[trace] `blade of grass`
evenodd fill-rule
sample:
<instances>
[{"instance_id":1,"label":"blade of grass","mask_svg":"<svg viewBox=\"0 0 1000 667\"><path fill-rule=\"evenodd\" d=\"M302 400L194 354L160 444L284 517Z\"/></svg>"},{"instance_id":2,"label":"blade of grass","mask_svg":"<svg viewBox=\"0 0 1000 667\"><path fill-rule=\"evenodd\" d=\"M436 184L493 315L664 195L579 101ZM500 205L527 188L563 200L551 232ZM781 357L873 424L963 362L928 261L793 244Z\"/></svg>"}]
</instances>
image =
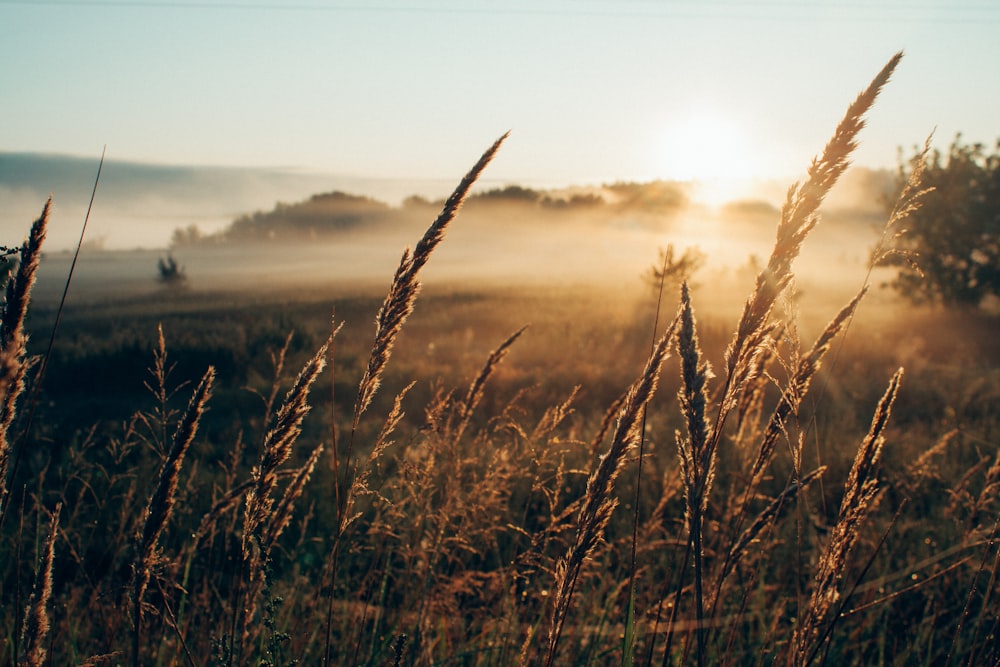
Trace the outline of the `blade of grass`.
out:
<instances>
[{"instance_id":1,"label":"blade of grass","mask_svg":"<svg viewBox=\"0 0 1000 667\"><path fill-rule=\"evenodd\" d=\"M35 378L29 398L28 415L19 440L20 444L15 450L9 477L12 482L15 477L21 456L21 452L28 440L38 400L40 390L49 359L52 351L75 268L82 246L102 172L105 159L107 146L105 145L102 152L90 198L79 238L65 283L56 314L46 351L41 360L40 366ZM2 529L8 508L6 489L4 493L0 495L0 529Z\"/></svg>"}]
</instances>

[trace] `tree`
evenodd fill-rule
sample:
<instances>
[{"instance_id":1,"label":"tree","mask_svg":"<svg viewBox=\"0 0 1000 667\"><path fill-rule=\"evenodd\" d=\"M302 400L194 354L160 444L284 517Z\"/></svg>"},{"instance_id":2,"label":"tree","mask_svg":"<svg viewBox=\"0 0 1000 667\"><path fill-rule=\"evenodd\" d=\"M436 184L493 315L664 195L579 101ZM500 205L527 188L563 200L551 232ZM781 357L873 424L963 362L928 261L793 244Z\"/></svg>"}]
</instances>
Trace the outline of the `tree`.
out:
<instances>
[{"instance_id":1,"label":"tree","mask_svg":"<svg viewBox=\"0 0 1000 667\"><path fill-rule=\"evenodd\" d=\"M159 280L166 284L176 284L183 283L186 279L186 275L183 268L178 263L170 253L166 258L160 257L158 260Z\"/></svg>"},{"instance_id":2,"label":"tree","mask_svg":"<svg viewBox=\"0 0 1000 667\"><path fill-rule=\"evenodd\" d=\"M198 226L193 224L183 228L176 228L172 234L170 247L175 248L195 246L199 244L204 238Z\"/></svg>"},{"instance_id":3,"label":"tree","mask_svg":"<svg viewBox=\"0 0 1000 667\"><path fill-rule=\"evenodd\" d=\"M676 252L673 244L669 244L665 247L658 250L659 257L657 262L650 266L643 275L643 280L653 287L658 288L662 285L666 287L678 286L684 282L689 282L693 274L702 267L706 259L706 255L698 248L686 248L679 258L675 256Z\"/></svg>"},{"instance_id":4,"label":"tree","mask_svg":"<svg viewBox=\"0 0 1000 667\"><path fill-rule=\"evenodd\" d=\"M934 189L923 196L921 206L910 213L903 226L907 228L896 240L897 253L890 255L888 263L898 267L898 274L889 284L914 302L977 307L1000 296L1000 140L991 153L981 144L964 145L958 135L945 156L936 150L930 153L921 186ZM911 164L900 164L900 191L915 167Z\"/></svg>"}]
</instances>

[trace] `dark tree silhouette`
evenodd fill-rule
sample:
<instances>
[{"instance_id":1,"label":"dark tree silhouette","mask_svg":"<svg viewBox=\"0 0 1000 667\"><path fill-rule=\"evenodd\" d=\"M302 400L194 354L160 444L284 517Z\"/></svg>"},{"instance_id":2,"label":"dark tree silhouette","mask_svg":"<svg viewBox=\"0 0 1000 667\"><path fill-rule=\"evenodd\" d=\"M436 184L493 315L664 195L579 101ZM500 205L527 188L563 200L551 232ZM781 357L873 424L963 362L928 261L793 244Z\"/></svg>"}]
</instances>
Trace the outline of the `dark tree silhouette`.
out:
<instances>
[{"instance_id":1,"label":"dark tree silhouette","mask_svg":"<svg viewBox=\"0 0 1000 667\"><path fill-rule=\"evenodd\" d=\"M898 267L898 274L889 284L912 301L918 303L938 303L966 307L979 307L987 300L995 300L1000 294L1000 140L989 154L983 144L963 144L957 135L946 155L937 150L930 153L921 186L934 189L923 196L921 206L909 214L903 225L907 230L895 240L898 253L888 256L888 263ZM899 189L905 183L914 167L909 163L901 163Z\"/></svg>"},{"instance_id":2,"label":"dark tree silhouette","mask_svg":"<svg viewBox=\"0 0 1000 667\"><path fill-rule=\"evenodd\" d=\"M685 282L689 282L693 274L702 267L706 259L706 255L698 248L686 248L680 256L676 256L676 252L673 244L669 244L665 247L658 250L659 258L653 265L649 266L643 276L644 281L656 289L661 285L670 288L676 287Z\"/></svg>"},{"instance_id":3,"label":"dark tree silhouette","mask_svg":"<svg viewBox=\"0 0 1000 667\"><path fill-rule=\"evenodd\" d=\"M158 258L159 281L169 284L174 284L182 282L187 279L183 267L180 266L172 255L168 254L166 258L162 257Z\"/></svg>"}]
</instances>

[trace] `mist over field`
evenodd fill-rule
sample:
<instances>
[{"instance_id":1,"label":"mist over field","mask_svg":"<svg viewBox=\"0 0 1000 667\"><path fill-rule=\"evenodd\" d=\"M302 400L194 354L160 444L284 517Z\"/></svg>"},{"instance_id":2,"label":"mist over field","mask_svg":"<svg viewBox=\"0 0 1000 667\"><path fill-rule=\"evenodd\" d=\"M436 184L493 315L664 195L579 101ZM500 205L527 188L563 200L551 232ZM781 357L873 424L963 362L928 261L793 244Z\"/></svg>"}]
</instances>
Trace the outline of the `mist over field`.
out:
<instances>
[{"instance_id":1,"label":"mist over field","mask_svg":"<svg viewBox=\"0 0 1000 667\"><path fill-rule=\"evenodd\" d=\"M272 208L278 201L298 201L315 193L337 189L372 195L393 203L413 194L432 196L447 192L453 184L446 180L376 178L315 172L288 168L249 168L157 165L115 161L111 156L104 163L86 238L89 246L115 250L167 247L174 229L194 225L209 233L223 228L239 215L255 210ZM98 170L99 156L85 157L31 153L0 152L0 244L17 244L49 195L53 195L54 213L47 244L50 251L75 247Z\"/></svg>"},{"instance_id":2,"label":"mist over field","mask_svg":"<svg viewBox=\"0 0 1000 667\"><path fill-rule=\"evenodd\" d=\"M164 293L179 288L196 291L318 289L384 289L405 247L413 245L436 215L454 182L349 179L284 171L139 165L106 163L72 287L74 299L84 302ZM706 257L694 280L719 307L731 308L756 274L752 261L767 259L787 183L760 181L733 192L739 199L728 202L696 183L652 182L537 189L485 182L463 208L425 273L425 282L468 286L589 285L613 289L642 289L642 275L656 262L658 250L672 244L677 252L695 248ZM96 160L30 155L0 154L0 231L7 246L18 243L48 195L45 184L51 184L55 210L36 297L41 303L59 298L96 174ZM885 216L882 201L893 182L889 172L858 169L850 171L829 197L821 223L806 244L796 267L801 287L841 302L858 288ZM182 287L158 281L157 260L171 253L187 276Z\"/></svg>"}]
</instances>

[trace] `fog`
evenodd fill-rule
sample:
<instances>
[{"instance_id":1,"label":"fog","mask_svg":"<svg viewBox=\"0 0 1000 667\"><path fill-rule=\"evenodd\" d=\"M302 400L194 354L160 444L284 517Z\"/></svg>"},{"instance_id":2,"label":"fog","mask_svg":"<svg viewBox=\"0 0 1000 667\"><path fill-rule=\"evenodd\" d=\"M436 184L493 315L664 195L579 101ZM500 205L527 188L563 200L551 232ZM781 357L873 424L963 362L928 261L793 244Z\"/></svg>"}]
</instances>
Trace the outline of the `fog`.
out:
<instances>
[{"instance_id":1,"label":"fog","mask_svg":"<svg viewBox=\"0 0 1000 667\"><path fill-rule=\"evenodd\" d=\"M413 246L440 210L437 192L447 192L453 184L355 180L340 185L332 178L276 171L154 167L110 163L102 180L84 247L74 274L71 293L81 303L123 298L166 296L178 292L250 290L294 295L299 291L385 290L405 246ZM641 279L669 243L679 253L691 247L705 254L705 262L692 279L702 302L718 308L737 309L751 287L758 263L769 256L781 202L789 184L760 183L742 200L715 205L699 201L697 188L681 183L618 184L543 190L510 187L490 189L488 181L465 205L422 274L425 284L465 287L556 285L588 285L626 292L649 289ZM892 180L885 172L850 171L829 197L820 222L795 265L799 290L815 301L840 304L864 283L868 258L884 222L883 200ZM0 155L0 208L6 245L18 243L45 201L34 182L54 181L56 204L35 298L50 303L61 295L96 171L96 161ZM169 252L181 266L186 280L173 285L158 280L157 260ZM182 228L194 234L178 243L177 229ZM352 195L336 193L341 185Z\"/></svg>"},{"instance_id":2,"label":"fog","mask_svg":"<svg viewBox=\"0 0 1000 667\"><path fill-rule=\"evenodd\" d=\"M587 285L626 292L647 289L641 277L657 260L657 249L672 243L679 250L696 247L707 256L704 265L693 277L699 293L716 307L734 309L743 301L756 273L751 257L767 260L776 219L734 221L694 209L657 229L633 220L616 227L586 219L570 223L541 219L506 219L501 212L460 214L422 273L423 283L474 288L492 286ZM83 250L71 285L75 300L86 302L149 295L166 295L178 290L284 292L293 298L297 290L385 291L404 248L413 246L432 216L422 226L408 225L395 229L345 232L332 239L295 243L190 246L171 251L186 277L182 284L165 284L158 280L157 260L166 253L154 250L129 251ZM820 292L841 303L860 287L866 271L867 254L877 234L857 224L843 225L832 216L811 235L796 265L799 288L813 294ZM68 251L45 254L36 295L39 300L52 301L60 294L72 256Z\"/></svg>"},{"instance_id":3,"label":"fog","mask_svg":"<svg viewBox=\"0 0 1000 667\"><path fill-rule=\"evenodd\" d=\"M293 169L174 166L120 162L110 158L104 164L85 238L90 247L117 250L167 247L174 229L195 225L205 232L219 231L241 214L272 208L276 202L295 202L316 193L338 189L373 196L393 204L412 194L434 197L447 193L454 181L442 179L397 179L311 172ZM85 158L56 155L0 152L0 245L18 244L50 195L54 198L47 248L59 251L76 246L98 172L99 157Z\"/></svg>"}]
</instances>

